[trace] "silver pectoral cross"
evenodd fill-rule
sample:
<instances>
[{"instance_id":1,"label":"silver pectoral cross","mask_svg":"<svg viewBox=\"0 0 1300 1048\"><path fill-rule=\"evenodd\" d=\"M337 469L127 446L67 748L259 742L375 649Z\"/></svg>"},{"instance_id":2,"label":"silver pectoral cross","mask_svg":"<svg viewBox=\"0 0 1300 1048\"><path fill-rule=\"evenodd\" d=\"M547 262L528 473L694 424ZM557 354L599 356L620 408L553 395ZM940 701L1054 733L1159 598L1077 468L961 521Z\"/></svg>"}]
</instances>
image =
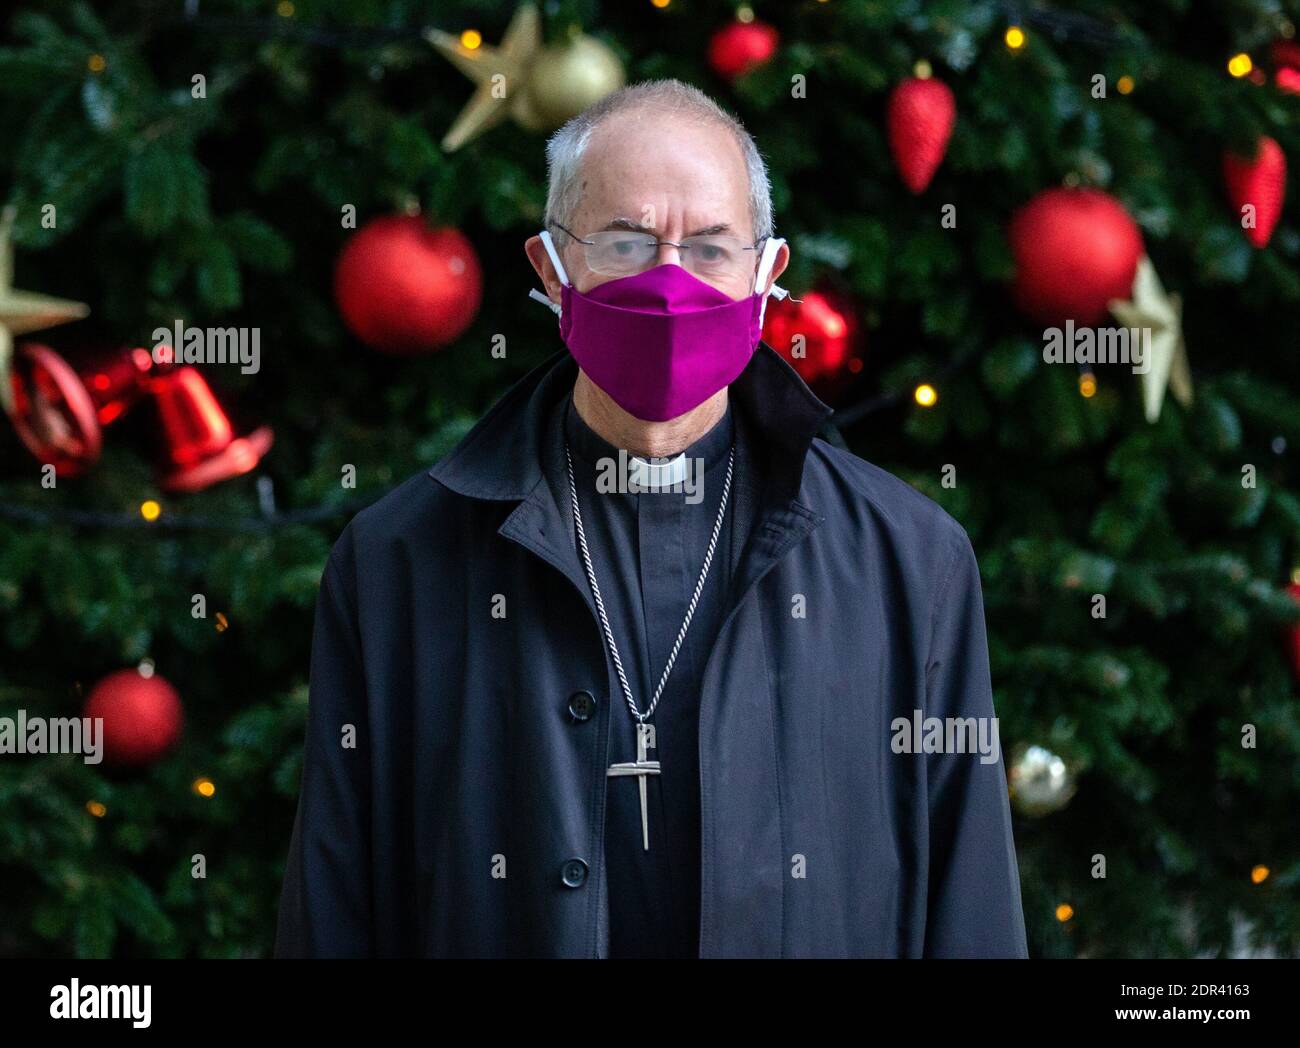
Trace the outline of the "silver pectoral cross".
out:
<instances>
[{"instance_id":1,"label":"silver pectoral cross","mask_svg":"<svg viewBox=\"0 0 1300 1048\"><path fill-rule=\"evenodd\" d=\"M660 774L660 761L648 761L646 757L648 748L656 748L654 725L637 723L637 760L633 762L616 763L609 766L607 777L635 776L639 777L639 787L644 850L649 851L647 776Z\"/></svg>"}]
</instances>

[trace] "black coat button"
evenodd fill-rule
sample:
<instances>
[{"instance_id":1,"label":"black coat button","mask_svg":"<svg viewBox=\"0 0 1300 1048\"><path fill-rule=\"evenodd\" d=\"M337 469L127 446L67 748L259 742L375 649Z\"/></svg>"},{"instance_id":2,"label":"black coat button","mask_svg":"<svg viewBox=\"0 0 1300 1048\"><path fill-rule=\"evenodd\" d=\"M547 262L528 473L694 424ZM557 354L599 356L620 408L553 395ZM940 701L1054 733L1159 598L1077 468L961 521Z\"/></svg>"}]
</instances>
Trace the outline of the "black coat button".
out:
<instances>
[{"instance_id":1,"label":"black coat button","mask_svg":"<svg viewBox=\"0 0 1300 1048\"><path fill-rule=\"evenodd\" d=\"M577 722L584 722L590 720L596 709L596 700L590 692L583 690L573 693L570 697L568 703L568 711L572 719Z\"/></svg>"},{"instance_id":2,"label":"black coat button","mask_svg":"<svg viewBox=\"0 0 1300 1048\"><path fill-rule=\"evenodd\" d=\"M570 888L579 888L584 884L588 874L588 864L580 858L573 858L566 861L561 868L561 878L564 885Z\"/></svg>"}]
</instances>

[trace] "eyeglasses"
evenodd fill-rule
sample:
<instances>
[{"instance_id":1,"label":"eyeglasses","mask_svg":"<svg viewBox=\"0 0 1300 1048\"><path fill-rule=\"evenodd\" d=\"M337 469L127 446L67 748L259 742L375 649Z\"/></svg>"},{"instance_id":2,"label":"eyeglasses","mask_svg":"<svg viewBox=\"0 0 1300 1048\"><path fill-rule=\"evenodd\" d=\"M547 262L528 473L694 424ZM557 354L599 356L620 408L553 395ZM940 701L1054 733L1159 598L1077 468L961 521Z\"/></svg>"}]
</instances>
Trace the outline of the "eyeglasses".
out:
<instances>
[{"instance_id":1,"label":"eyeglasses","mask_svg":"<svg viewBox=\"0 0 1300 1048\"><path fill-rule=\"evenodd\" d=\"M707 234L687 237L681 242L662 240L650 234L618 230L598 231L583 239L557 223L552 224L582 246L585 264L592 272L607 276L628 276L644 271L655 264L659 247L664 245L676 247L680 251L683 268L705 280L715 281L752 276L757 263L755 252L762 242L750 243L737 237L721 234Z\"/></svg>"}]
</instances>

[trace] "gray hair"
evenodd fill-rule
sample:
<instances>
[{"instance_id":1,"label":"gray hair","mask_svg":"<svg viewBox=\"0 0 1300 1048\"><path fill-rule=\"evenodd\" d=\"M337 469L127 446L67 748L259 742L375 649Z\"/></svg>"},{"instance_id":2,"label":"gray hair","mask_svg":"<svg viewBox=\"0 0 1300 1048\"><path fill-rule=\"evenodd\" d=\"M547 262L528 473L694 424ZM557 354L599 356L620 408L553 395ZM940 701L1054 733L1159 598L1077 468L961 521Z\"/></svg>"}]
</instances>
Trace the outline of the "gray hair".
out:
<instances>
[{"instance_id":1,"label":"gray hair","mask_svg":"<svg viewBox=\"0 0 1300 1048\"><path fill-rule=\"evenodd\" d=\"M547 226L570 225L581 200L580 164L595 127L612 115L640 107L680 113L715 122L732 133L741 149L747 171L749 190L749 206L756 241L771 236L774 230L769 179L765 163L753 139L740 122L699 89L672 78L640 82L624 87L606 96L568 121L548 140L546 151L549 178L545 220Z\"/></svg>"}]
</instances>

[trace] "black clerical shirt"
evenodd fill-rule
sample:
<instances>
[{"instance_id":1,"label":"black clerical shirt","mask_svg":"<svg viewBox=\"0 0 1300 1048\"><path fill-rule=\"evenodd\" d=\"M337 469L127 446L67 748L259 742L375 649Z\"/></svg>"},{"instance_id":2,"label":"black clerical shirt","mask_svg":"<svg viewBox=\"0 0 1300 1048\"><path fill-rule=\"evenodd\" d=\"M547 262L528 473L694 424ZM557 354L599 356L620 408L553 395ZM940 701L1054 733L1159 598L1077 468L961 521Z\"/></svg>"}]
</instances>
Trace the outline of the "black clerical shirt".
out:
<instances>
[{"instance_id":1,"label":"black clerical shirt","mask_svg":"<svg viewBox=\"0 0 1300 1048\"><path fill-rule=\"evenodd\" d=\"M603 439L581 419L569 395L556 413L571 451L581 513L594 571L633 697L642 712L649 706L689 607L720 507L735 427L730 406L718 423L685 450L691 471L686 480L672 488L635 493L625 490L627 454ZM735 480L706 581L684 641L652 718L657 748L646 756L661 763L661 775L648 777L649 851L644 850L638 778L617 776L607 781L605 850L611 957L698 957L700 904L700 817L698 723L701 676L724 616L730 572ZM637 760L636 724L620 688L610 697L610 763ZM567 471L560 488L568 495ZM598 473L607 480L598 491Z\"/></svg>"}]
</instances>

